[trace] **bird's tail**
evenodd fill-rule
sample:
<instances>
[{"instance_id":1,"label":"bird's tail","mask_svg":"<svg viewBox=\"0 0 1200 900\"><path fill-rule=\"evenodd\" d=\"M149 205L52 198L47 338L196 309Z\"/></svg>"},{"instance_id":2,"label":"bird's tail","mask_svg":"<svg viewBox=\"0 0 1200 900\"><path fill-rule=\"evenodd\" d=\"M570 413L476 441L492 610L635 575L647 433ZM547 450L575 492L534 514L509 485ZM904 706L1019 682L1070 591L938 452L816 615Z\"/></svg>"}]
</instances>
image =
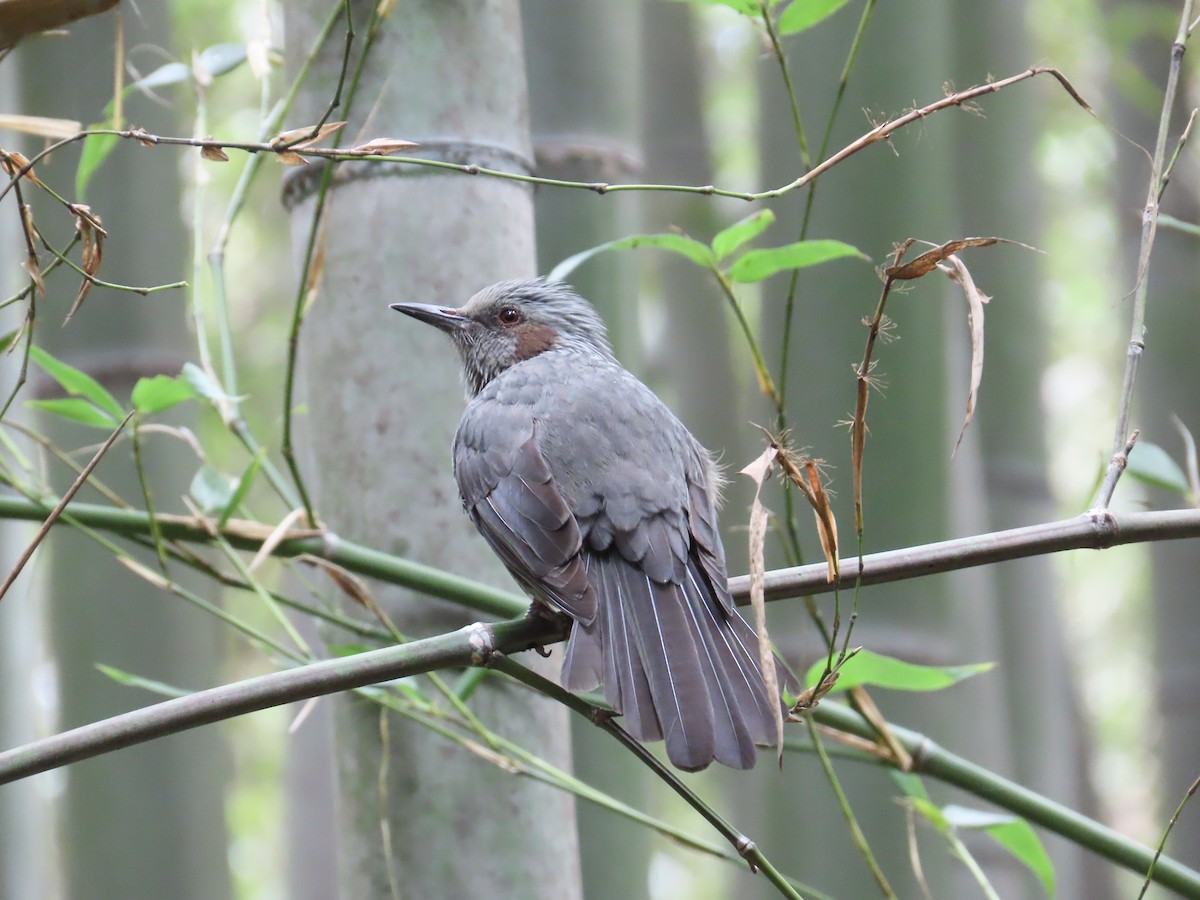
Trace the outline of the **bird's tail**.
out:
<instances>
[{"instance_id":1,"label":"bird's tail","mask_svg":"<svg viewBox=\"0 0 1200 900\"><path fill-rule=\"evenodd\" d=\"M754 766L757 745L774 740L775 698L768 697L758 661L756 634L738 614L727 612L699 565L689 565L683 583L654 581L616 552L586 556L587 578L602 599L595 618L589 625L575 624L564 662L563 681L569 690L589 690L602 683L606 700L624 717L623 726L640 741L665 740L668 757L677 768L692 771L702 769L714 760L740 770Z\"/></svg>"}]
</instances>

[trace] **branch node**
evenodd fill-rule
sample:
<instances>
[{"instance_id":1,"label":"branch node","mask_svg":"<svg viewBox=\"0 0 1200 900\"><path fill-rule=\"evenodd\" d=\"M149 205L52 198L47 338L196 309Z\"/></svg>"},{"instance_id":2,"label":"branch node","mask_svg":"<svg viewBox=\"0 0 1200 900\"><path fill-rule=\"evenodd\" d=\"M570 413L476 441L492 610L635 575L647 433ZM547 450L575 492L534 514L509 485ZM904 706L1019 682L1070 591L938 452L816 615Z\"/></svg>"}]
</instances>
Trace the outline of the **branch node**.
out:
<instances>
[{"instance_id":1,"label":"branch node","mask_svg":"<svg viewBox=\"0 0 1200 900\"><path fill-rule=\"evenodd\" d=\"M490 667L496 657L501 655L497 647L495 636L493 629L482 623L477 622L464 627L462 631L466 634L471 650L471 660L473 666Z\"/></svg>"},{"instance_id":2,"label":"branch node","mask_svg":"<svg viewBox=\"0 0 1200 900\"><path fill-rule=\"evenodd\" d=\"M743 834L739 834L734 842L734 846L738 854L743 858L749 860L749 857L757 852L757 848L755 842L747 836ZM753 872L757 873L759 867L752 861L750 861L750 867Z\"/></svg>"},{"instance_id":3,"label":"branch node","mask_svg":"<svg viewBox=\"0 0 1200 900\"><path fill-rule=\"evenodd\" d=\"M1085 515L1092 524L1096 537L1093 547L1099 550L1107 549L1115 544L1120 534L1120 528L1115 515L1106 506L1089 510Z\"/></svg>"}]
</instances>

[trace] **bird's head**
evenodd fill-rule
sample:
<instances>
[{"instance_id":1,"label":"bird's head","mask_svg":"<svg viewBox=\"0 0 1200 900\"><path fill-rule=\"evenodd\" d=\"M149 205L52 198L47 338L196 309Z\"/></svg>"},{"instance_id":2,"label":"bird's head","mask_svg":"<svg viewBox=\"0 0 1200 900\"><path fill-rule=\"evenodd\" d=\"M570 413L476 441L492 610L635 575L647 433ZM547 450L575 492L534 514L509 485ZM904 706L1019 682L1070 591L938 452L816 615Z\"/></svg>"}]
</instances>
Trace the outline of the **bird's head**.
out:
<instances>
[{"instance_id":1,"label":"bird's head","mask_svg":"<svg viewBox=\"0 0 1200 900\"><path fill-rule=\"evenodd\" d=\"M469 392L473 396L495 377L511 367L551 350L566 350L612 357L603 322L589 303L567 285L539 278L499 282L478 292L462 307L452 308L416 303L394 303L390 307L439 328L452 338L461 356Z\"/></svg>"}]
</instances>

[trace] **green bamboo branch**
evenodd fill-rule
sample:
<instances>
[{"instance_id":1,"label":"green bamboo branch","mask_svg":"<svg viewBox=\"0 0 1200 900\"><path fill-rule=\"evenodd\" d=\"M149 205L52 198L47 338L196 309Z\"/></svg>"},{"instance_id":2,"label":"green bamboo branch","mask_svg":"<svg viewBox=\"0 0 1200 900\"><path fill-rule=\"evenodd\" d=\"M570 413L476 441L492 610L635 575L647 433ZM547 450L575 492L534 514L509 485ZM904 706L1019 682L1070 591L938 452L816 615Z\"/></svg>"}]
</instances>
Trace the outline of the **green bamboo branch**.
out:
<instances>
[{"instance_id":1,"label":"green bamboo branch","mask_svg":"<svg viewBox=\"0 0 1200 900\"><path fill-rule=\"evenodd\" d=\"M800 900L800 895L789 879L782 875L751 839L737 829L685 785L674 771L665 765L621 727L611 712L598 707L502 655L489 661L489 666L508 675L544 695L560 702L607 732L631 752L659 778L717 830L751 866L753 870L761 872L782 896Z\"/></svg>"},{"instance_id":2,"label":"green bamboo branch","mask_svg":"<svg viewBox=\"0 0 1200 900\"><path fill-rule=\"evenodd\" d=\"M946 750L923 734L889 723L889 731L912 757L913 771L930 776L982 798L1140 875L1149 871L1155 851L1079 813ZM818 723L871 741L875 740L875 729L863 718L844 705L824 701L814 710L813 717ZM1153 872L1153 880L1189 898L1200 898L1200 873L1166 857L1159 857Z\"/></svg>"},{"instance_id":3,"label":"green bamboo branch","mask_svg":"<svg viewBox=\"0 0 1200 900\"><path fill-rule=\"evenodd\" d=\"M490 664L506 672L521 668L496 654L511 654L564 639L555 624L543 618L524 617L491 625L475 624L451 633L398 646L318 662L175 698L0 752L0 785L105 753L261 709L449 667ZM1060 835L1140 875L1151 869L1155 851L942 748L922 734L889 724L889 730L912 757L912 770L965 790ZM826 701L812 712L817 723L872 741L876 731L866 720L843 705ZM1200 898L1200 873L1162 855L1151 870L1154 881L1191 898ZM564 693L573 705L591 707L585 700Z\"/></svg>"},{"instance_id":4,"label":"green bamboo branch","mask_svg":"<svg viewBox=\"0 0 1200 900\"><path fill-rule=\"evenodd\" d=\"M768 571L765 577L765 599L772 601L830 592L839 587L852 587L858 579L867 586L1074 549L1100 550L1119 545L1200 537L1200 509L1117 513L1100 516L1088 515L939 542L843 559L837 581L829 583L827 563ZM348 570L461 604L480 613L505 618L520 614L528 605L527 598L343 539L331 532L301 532L278 543L271 555L285 559L307 554L333 562ZM151 531L146 511L80 503L71 505L72 518L84 525L124 535L146 535ZM164 539L211 545L211 521L164 514L157 517ZM0 497L0 519L40 521L52 510L54 498ZM220 533L234 547L251 552L260 550L270 528L232 519ZM735 576L729 580L729 589L739 604L749 601L749 576Z\"/></svg>"},{"instance_id":5,"label":"green bamboo branch","mask_svg":"<svg viewBox=\"0 0 1200 900\"><path fill-rule=\"evenodd\" d=\"M831 760L826 752L819 732L810 719L807 723L813 748L818 758L823 771L834 793L836 800L849 829L853 843L865 862L883 895L894 900L896 896L889 882L878 863L854 814L849 801L834 770Z\"/></svg>"}]
</instances>

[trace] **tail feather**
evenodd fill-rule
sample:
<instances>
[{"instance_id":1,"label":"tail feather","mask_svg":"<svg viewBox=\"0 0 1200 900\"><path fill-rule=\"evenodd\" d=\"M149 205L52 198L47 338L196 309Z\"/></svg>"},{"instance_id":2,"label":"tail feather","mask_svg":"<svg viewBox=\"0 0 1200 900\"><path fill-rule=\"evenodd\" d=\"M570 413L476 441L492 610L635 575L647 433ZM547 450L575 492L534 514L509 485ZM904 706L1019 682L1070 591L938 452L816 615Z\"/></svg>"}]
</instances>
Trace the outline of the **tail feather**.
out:
<instances>
[{"instance_id":1,"label":"tail feather","mask_svg":"<svg viewBox=\"0 0 1200 900\"><path fill-rule=\"evenodd\" d=\"M591 553L583 557L588 580L602 601L592 622L575 622L564 661L563 683L570 690L587 690L603 684L606 699L623 718L624 727L643 742L665 739L668 758L680 769L696 771L715 761L743 770L754 766L757 745L773 742L775 706L767 694L759 666L756 634L737 612L729 614L703 571L690 560L682 583L658 583L617 552Z\"/></svg>"},{"instance_id":2,"label":"tail feather","mask_svg":"<svg viewBox=\"0 0 1200 900\"><path fill-rule=\"evenodd\" d=\"M648 677L654 708L662 728L668 756L674 765L685 770L696 770L705 767L714 759L716 743L713 704L696 634L689 621L685 600L678 585L656 583L636 568L621 560L615 568L631 600L626 611L634 630L635 641Z\"/></svg>"},{"instance_id":3,"label":"tail feather","mask_svg":"<svg viewBox=\"0 0 1200 900\"><path fill-rule=\"evenodd\" d=\"M614 553L606 556L594 556L589 561L589 567L594 566L600 582L600 595L606 598L596 619L602 622L600 640L603 646L605 696L612 707L624 716L624 726L639 740L650 741L663 739L664 731L656 699L656 689L647 670L646 663L634 626L632 610L637 607L642 599L629 593L617 567L630 567Z\"/></svg>"}]
</instances>

